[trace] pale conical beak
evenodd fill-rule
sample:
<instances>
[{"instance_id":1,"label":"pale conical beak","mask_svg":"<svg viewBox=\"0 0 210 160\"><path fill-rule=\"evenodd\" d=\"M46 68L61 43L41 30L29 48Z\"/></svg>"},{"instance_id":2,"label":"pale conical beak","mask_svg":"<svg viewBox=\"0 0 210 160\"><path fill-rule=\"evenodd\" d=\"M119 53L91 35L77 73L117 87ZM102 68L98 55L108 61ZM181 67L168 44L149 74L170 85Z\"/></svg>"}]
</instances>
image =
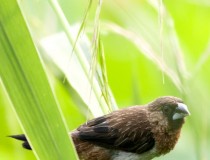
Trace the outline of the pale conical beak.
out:
<instances>
[{"instance_id":1,"label":"pale conical beak","mask_svg":"<svg viewBox=\"0 0 210 160\"><path fill-rule=\"evenodd\" d=\"M190 113L187 106L186 105L182 103L178 103L178 107L176 109L174 114L172 118L174 119L172 120L175 120L183 118L190 115Z\"/></svg>"}]
</instances>

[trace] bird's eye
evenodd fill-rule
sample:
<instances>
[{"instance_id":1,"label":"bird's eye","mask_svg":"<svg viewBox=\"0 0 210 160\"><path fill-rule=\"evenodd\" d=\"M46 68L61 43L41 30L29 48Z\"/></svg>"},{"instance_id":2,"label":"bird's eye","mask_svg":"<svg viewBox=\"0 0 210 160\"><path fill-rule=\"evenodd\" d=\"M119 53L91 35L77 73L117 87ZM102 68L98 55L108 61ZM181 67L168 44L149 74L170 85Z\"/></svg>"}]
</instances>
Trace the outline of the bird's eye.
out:
<instances>
[{"instance_id":1,"label":"bird's eye","mask_svg":"<svg viewBox=\"0 0 210 160\"><path fill-rule=\"evenodd\" d=\"M168 114L170 111L170 107L168 106L164 106L162 110L164 112L162 113Z\"/></svg>"}]
</instances>

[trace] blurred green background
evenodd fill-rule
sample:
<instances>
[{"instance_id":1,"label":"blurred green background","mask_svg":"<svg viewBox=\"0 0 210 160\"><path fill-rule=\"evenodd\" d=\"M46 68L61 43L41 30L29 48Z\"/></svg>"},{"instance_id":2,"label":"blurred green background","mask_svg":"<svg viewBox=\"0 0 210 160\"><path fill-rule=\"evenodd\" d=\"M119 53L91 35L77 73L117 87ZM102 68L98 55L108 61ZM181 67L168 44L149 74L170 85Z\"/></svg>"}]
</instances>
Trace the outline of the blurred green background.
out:
<instances>
[{"instance_id":1,"label":"blurred green background","mask_svg":"<svg viewBox=\"0 0 210 160\"><path fill-rule=\"evenodd\" d=\"M160 96L167 95L172 95L182 98L188 106L192 116L187 118L179 141L174 150L165 156L155 159L168 160L183 160L187 159L194 160L206 160L210 159L210 114L209 110L210 106L209 98L210 92L210 27L210 2L207 0L178 0L174 1L168 0L161 1L127 0L107 0L102 3L102 7L100 15L100 35L104 48L108 78L108 83L119 108L121 108L133 105L147 103ZM81 99L79 95L67 82L63 80L65 76L59 71L45 52L41 43L42 40L63 30L62 26L56 16L51 6L47 1L35 0L28 1L20 0L19 4L29 27L34 41L42 56L48 76L69 127L72 130L92 116L87 112L87 107ZM1 123L0 142L0 159L5 160L15 159L16 160L30 159L31 160L35 158L32 152L24 150L20 147L20 143L6 137L13 134L23 133L21 129L6 93L1 83L0 88L0 119ZM67 19L72 26L82 23L88 4L86 0L58 0ZM98 1L93 1L91 7L88 11L88 15L84 30L81 35L87 34L91 43L96 22L95 18L97 15Z\"/></svg>"}]
</instances>

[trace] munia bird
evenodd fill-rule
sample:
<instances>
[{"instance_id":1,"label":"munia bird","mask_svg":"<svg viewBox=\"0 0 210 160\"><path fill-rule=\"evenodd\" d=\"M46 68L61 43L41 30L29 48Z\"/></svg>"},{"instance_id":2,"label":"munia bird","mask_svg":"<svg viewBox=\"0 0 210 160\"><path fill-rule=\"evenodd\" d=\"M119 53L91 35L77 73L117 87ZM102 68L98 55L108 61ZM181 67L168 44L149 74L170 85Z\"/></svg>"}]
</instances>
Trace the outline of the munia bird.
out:
<instances>
[{"instance_id":1,"label":"munia bird","mask_svg":"<svg viewBox=\"0 0 210 160\"><path fill-rule=\"evenodd\" d=\"M184 117L191 115L187 107L180 98L169 96L161 97L148 104L140 106L134 106L124 109L118 110L106 115L91 120L82 125L70 133L76 148L78 155L81 160L149 160L155 157L166 154L173 149L179 138L181 129L184 122ZM24 135L16 135L11 137L23 141L23 147L27 149L32 149Z\"/></svg>"}]
</instances>

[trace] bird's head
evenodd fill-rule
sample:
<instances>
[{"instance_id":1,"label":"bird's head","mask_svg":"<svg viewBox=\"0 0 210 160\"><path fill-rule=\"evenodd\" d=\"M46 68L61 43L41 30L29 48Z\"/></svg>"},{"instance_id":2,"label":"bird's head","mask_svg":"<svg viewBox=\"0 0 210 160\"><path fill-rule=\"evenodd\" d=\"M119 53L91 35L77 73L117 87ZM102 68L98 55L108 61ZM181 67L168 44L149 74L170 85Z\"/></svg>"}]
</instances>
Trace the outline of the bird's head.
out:
<instances>
[{"instance_id":1,"label":"bird's head","mask_svg":"<svg viewBox=\"0 0 210 160\"><path fill-rule=\"evenodd\" d=\"M187 107L180 98L169 96L165 96L167 97L161 97L155 100L148 105L148 109L150 112L151 113L150 116L152 120L152 122L157 124L158 125L167 126L168 128L166 129L172 130L181 128L181 127L184 122L184 117L185 117L191 114L190 113Z\"/></svg>"}]
</instances>

